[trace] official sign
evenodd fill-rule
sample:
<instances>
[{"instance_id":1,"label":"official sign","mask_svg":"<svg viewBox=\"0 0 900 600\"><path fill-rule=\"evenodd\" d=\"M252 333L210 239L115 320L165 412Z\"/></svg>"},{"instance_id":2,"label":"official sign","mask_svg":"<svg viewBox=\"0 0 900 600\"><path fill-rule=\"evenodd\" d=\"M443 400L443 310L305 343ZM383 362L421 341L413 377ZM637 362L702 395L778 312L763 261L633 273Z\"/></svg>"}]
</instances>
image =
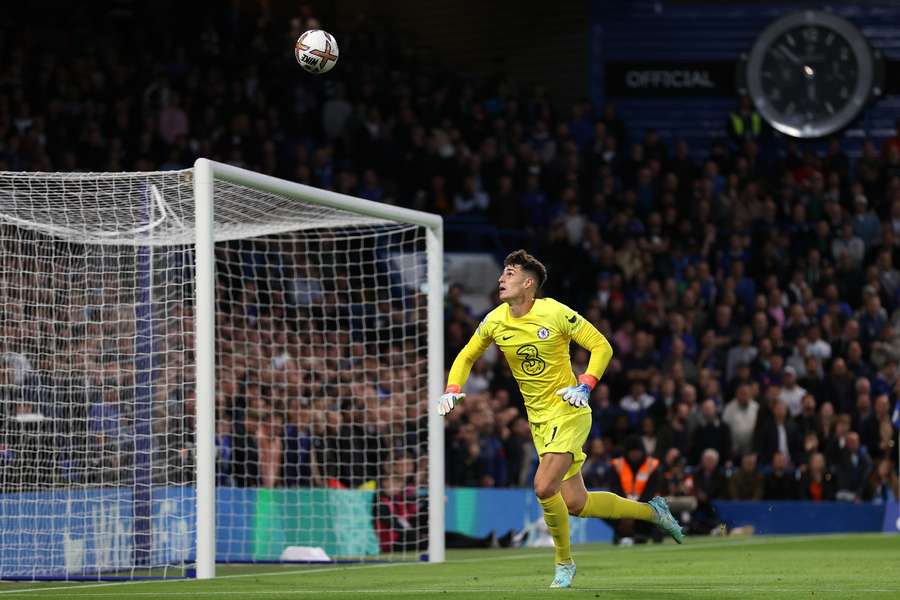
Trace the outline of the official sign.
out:
<instances>
[{"instance_id":1,"label":"official sign","mask_svg":"<svg viewBox=\"0 0 900 600\"><path fill-rule=\"evenodd\" d=\"M735 75L736 63L731 61L694 61L686 62L609 62L604 65L604 85L606 96L677 97L700 96L733 96L735 92Z\"/></svg>"}]
</instances>

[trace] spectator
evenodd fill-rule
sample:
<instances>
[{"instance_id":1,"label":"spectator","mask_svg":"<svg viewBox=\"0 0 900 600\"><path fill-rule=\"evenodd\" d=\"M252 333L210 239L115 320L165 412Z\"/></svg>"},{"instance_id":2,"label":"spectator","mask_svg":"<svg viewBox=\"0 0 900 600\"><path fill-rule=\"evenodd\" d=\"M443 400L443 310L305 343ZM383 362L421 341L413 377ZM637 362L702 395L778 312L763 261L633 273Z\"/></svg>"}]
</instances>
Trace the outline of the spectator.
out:
<instances>
[{"instance_id":1,"label":"spectator","mask_svg":"<svg viewBox=\"0 0 900 600\"><path fill-rule=\"evenodd\" d=\"M731 435L728 426L719 419L714 400L708 399L703 402L701 409L702 417L700 425L694 432L691 447L691 464L698 464L702 456L707 450L712 449L716 451L716 459L717 465L721 456L730 456L732 451Z\"/></svg>"},{"instance_id":2,"label":"spectator","mask_svg":"<svg viewBox=\"0 0 900 600\"><path fill-rule=\"evenodd\" d=\"M798 416L802 410L802 400L807 394L807 390L797 385L797 372L794 367L788 366L784 368L784 381L779 392L779 398L786 406L791 416L794 417Z\"/></svg>"},{"instance_id":3,"label":"spectator","mask_svg":"<svg viewBox=\"0 0 900 600\"><path fill-rule=\"evenodd\" d=\"M636 427L651 408L656 400L653 396L647 393L643 380L634 380L631 384L631 393L622 398L619 405L628 417L631 426Z\"/></svg>"},{"instance_id":4,"label":"spectator","mask_svg":"<svg viewBox=\"0 0 900 600\"><path fill-rule=\"evenodd\" d=\"M283 437L281 419L281 415L274 415L260 419L255 429L256 443L260 466L260 482L263 487L271 488L280 487L281 482L283 447L282 443Z\"/></svg>"},{"instance_id":5,"label":"spectator","mask_svg":"<svg viewBox=\"0 0 900 600\"><path fill-rule=\"evenodd\" d=\"M832 354L832 348L830 343L821 337L821 331L818 323L812 323L807 331L808 347L809 354L817 359L821 362L830 359Z\"/></svg>"},{"instance_id":6,"label":"spectator","mask_svg":"<svg viewBox=\"0 0 900 600\"><path fill-rule=\"evenodd\" d=\"M232 433L233 426L231 419L219 417L216 422L216 485L230 487L236 486L232 473L233 468L234 440Z\"/></svg>"},{"instance_id":7,"label":"spectator","mask_svg":"<svg viewBox=\"0 0 900 600\"><path fill-rule=\"evenodd\" d=\"M683 402L679 402L674 405L673 415L669 422L663 425L659 433L657 444L657 455L664 455L669 449L674 448L678 450L680 455L684 456L688 452L689 440L688 422L689 414L689 408L687 404Z\"/></svg>"},{"instance_id":8,"label":"spectator","mask_svg":"<svg viewBox=\"0 0 900 600\"><path fill-rule=\"evenodd\" d=\"M795 461L795 465L798 471L799 472L804 470L809 461L809 457L813 454L820 451L819 444L819 437L815 431L807 431L802 438L802 443L801 450Z\"/></svg>"},{"instance_id":9,"label":"spectator","mask_svg":"<svg viewBox=\"0 0 900 600\"><path fill-rule=\"evenodd\" d=\"M860 446L859 435L851 430L846 437L846 443L835 463L836 500L856 502L861 500L864 490L872 469L871 459Z\"/></svg>"},{"instance_id":10,"label":"spectator","mask_svg":"<svg viewBox=\"0 0 900 600\"><path fill-rule=\"evenodd\" d=\"M624 442L624 455L611 461L609 489L621 496L644 503L659 493L662 481L659 461L655 458L647 456L640 438L636 436L630 436ZM640 536L645 540L652 534L654 529L643 522L636 522L630 519L609 521L614 531L614 542L618 543L622 538Z\"/></svg>"},{"instance_id":11,"label":"spectator","mask_svg":"<svg viewBox=\"0 0 900 600\"><path fill-rule=\"evenodd\" d=\"M854 340L847 346L846 361L847 367L854 377L859 378L872 379L875 374L867 362L863 358L862 346L858 341Z\"/></svg>"},{"instance_id":12,"label":"spectator","mask_svg":"<svg viewBox=\"0 0 900 600\"><path fill-rule=\"evenodd\" d=\"M454 197L453 206L455 213L461 215L467 214L478 215L482 215L488 211L490 207L490 198L486 193L478 188L477 181L474 175L469 175L464 178L462 191Z\"/></svg>"},{"instance_id":13,"label":"spectator","mask_svg":"<svg viewBox=\"0 0 900 600\"><path fill-rule=\"evenodd\" d=\"M389 472L380 481L374 510L375 516L373 522L379 541L381 551L387 553L416 551L427 545L427 537L420 527L419 520L423 512L418 505L417 492L409 486L400 473Z\"/></svg>"},{"instance_id":14,"label":"spectator","mask_svg":"<svg viewBox=\"0 0 900 600\"><path fill-rule=\"evenodd\" d=\"M649 416L645 416L642 420L641 425L641 440L647 455L654 456L656 453L658 442L656 434L655 423L653 419Z\"/></svg>"},{"instance_id":15,"label":"spectator","mask_svg":"<svg viewBox=\"0 0 900 600\"><path fill-rule=\"evenodd\" d=\"M178 94L171 94L159 116L159 132L160 136L164 142L171 145L181 136L187 135L189 131L189 120L187 115L181 107L180 98Z\"/></svg>"},{"instance_id":16,"label":"spectator","mask_svg":"<svg viewBox=\"0 0 900 600\"><path fill-rule=\"evenodd\" d=\"M317 461L315 457L317 442L322 442L314 434L311 427L312 418L308 409L302 408L298 405L288 412L287 418L284 428L284 465L282 479L286 487L311 487L313 483L313 474Z\"/></svg>"},{"instance_id":17,"label":"spectator","mask_svg":"<svg viewBox=\"0 0 900 600\"><path fill-rule=\"evenodd\" d=\"M872 405L869 393L865 392L857 394L855 409L851 416L851 428L855 431L860 432L861 430L862 423L870 418L872 414Z\"/></svg>"},{"instance_id":18,"label":"spectator","mask_svg":"<svg viewBox=\"0 0 900 600\"><path fill-rule=\"evenodd\" d=\"M852 375L846 367L846 362L840 358L836 358L832 363L831 371L825 381L825 394L824 401L830 403L835 410L839 412L846 412L852 409L851 398L853 386L854 385Z\"/></svg>"},{"instance_id":19,"label":"spectator","mask_svg":"<svg viewBox=\"0 0 900 600\"><path fill-rule=\"evenodd\" d=\"M867 482L864 490L862 499L877 504L886 504L889 502L897 502L900 497L900 486L898 483L897 473L893 463L889 458L885 458L878 461Z\"/></svg>"},{"instance_id":20,"label":"spectator","mask_svg":"<svg viewBox=\"0 0 900 600\"><path fill-rule=\"evenodd\" d=\"M834 426L830 434L825 440L825 456L829 465L834 465L840 460L842 452L846 446L847 436L851 429L851 419L849 415L845 414L840 414L835 417L834 422Z\"/></svg>"},{"instance_id":21,"label":"spectator","mask_svg":"<svg viewBox=\"0 0 900 600\"><path fill-rule=\"evenodd\" d=\"M333 141L344 135L345 131L345 127L353 111L351 104L345 99L346 93L343 84L339 84L328 88L326 94L329 98L322 104L322 129L327 140Z\"/></svg>"},{"instance_id":22,"label":"spectator","mask_svg":"<svg viewBox=\"0 0 900 600\"><path fill-rule=\"evenodd\" d=\"M764 486L763 499L770 500L794 500L797 496L797 482L792 471L788 469L789 460L782 452L776 452L773 456L771 463L771 468L764 478Z\"/></svg>"},{"instance_id":23,"label":"spectator","mask_svg":"<svg viewBox=\"0 0 900 600\"><path fill-rule=\"evenodd\" d=\"M809 461L800 481L801 498L816 502L835 500L835 485L831 474L827 469L824 455L820 453L814 453L810 455Z\"/></svg>"},{"instance_id":24,"label":"spectator","mask_svg":"<svg viewBox=\"0 0 900 600\"><path fill-rule=\"evenodd\" d=\"M586 460L582 467L582 474L585 482L585 486L589 489L603 488L609 480L610 460L606 450L606 446L602 438L596 437L590 440L589 445L589 451Z\"/></svg>"},{"instance_id":25,"label":"spectator","mask_svg":"<svg viewBox=\"0 0 900 600\"><path fill-rule=\"evenodd\" d=\"M508 462L508 469L510 485L517 487L527 487L530 481L533 463L536 459L536 455L528 422L524 417L517 416L512 422L509 428L509 434L504 442L504 446Z\"/></svg>"},{"instance_id":26,"label":"spectator","mask_svg":"<svg viewBox=\"0 0 900 600\"><path fill-rule=\"evenodd\" d=\"M753 398L751 386L746 384L738 387L735 398L727 404L722 416L722 420L729 428L732 440L732 455L739 455L746 454L752 451L753 437L759 410L759 403Z\"/></svg>"},{"instance_id":27,"label":"spectator","mask_svg":"<svg viewBox=\"0 0 900 600\"><path fill-rule=\"evenodd\" d=\"M892 324L888 323L883 328L879 339L872 342L870 357L872 365L877 369L881 369L888 361L900 362L900 337L896 333L896 329Z\"/></svg>"},{"instance_id":28,"label":"spectator","mask_svg":"<svg viewBox=\"0 0 900 600\"><path fill-rule=\"evenodd\" d=\"M817 433L817 425L816 404L815 399L812 394L807 393L803 398L801 405L801 413L794 420L797 431L797 435L802 439L808 432Z\"/></svg>"},{"instance_id":29,"label":"spectator","mask_svg":"<svg viewBox=\"0 0 900 600\"><path fill-rule=\"evenodd\" d=\"M854 237L861 239L867 248L872 246L875 242L880 233L880 224L876 215L868 207L868 201L860 186L856 191L853 201L853 215L851 219L851 226Z\"/></svg>"},{"instance_id":30,"label":"spectator","mask_svg":"<svg viewBox=\"0 0 900 600\"><path fill-rule=\"evenodd\" d=\"M480 460L481 449L478 440L478 432L474 425L466 424L459 428L446 456L447 472L447 485L470 487L478 486L482 480L483 466Z\"/></svg>"},{"instance_id":31,"label":"spectator","mask_svg":"<svg viewBox=\"0 0 900 600\"><path fill-rule=\"evenodd\" d=\"M726 499L729 493L728 482L719 464L719 454L714 448L708 448L703 453L699 465L693 476L693 486L697 502L696 510L691 514L690 527L692 532L700 534L709 533L721 523L712 502L716 500Z\"/></svg>"},{"instance_id":32,"label":"spectator","mask_svg":"<svg viewBox=\"0 0 900 600\"><path fill-rule=\"evenodd\" d=\"M729 114L726 128L733 144L738 148L743 147L745 140L758 140L762 133L763 123L761 117L755 109L749 96L745 95L741 95L739 99L737 110Z\"/></svg>"},{"instance_id":33,"label":"spectator","mask_svg":"<svg viewBox=\"0 0 900 600\"><path fill-rule=\"evenodd\" d=\"M794 424L787 413L785 403L777 398L772 405L771 415L768 419L761 421L758 433L758 451L762 465L771 465L775 454L782 454L788 465L793 464L793 459L799 452L800 441Z\"/></svg>"},{"instance_id":34,"label":"spectator","mask_svg":"<svg viewBox=\"0 0 900 600\"><path fill-rule=\"evenodd\" d=\"M479 436L479 457L481 477L479 483L480 487L506 487L508 478L508 464L501 439L496 430L495 413L485 407L473 411L470 415L470 422L474 425Z\"/></svg>"},{"instance_id":35,"label":"spectator","mask_svg":"<svg viewBox=\"0 0 900 600\"><path fill-rule=\"evenodd\" d=\"M878 276L878 280L882 289L887 297L896 306L897 295L900 290L900 272L894 266L892 250L885 249L880 251L877 258Z\"/></svg>"},{"instance_id":36,"label":"spectator","mask_svg":"<svg viewBox=\"0 0 900 600\"><path fill-rule=\"evenodd\" d=\"M757 352L757 348L752 345L753 338L752 329L748 327L743 327L740 333L738 345L733 346L728 352L726 364L726 380L731 381L735 376L738 366L742 364L749 364L756 358Z\"/></svg>"},{"instance_id":37,"label":"spectator","mask_svg":"<svg viewBox=\"0 0 900 600\"><path fill-rule=\"evenodd\" d=\"M757 454L750 452L742 456L740 462L740 467L732 476L729 483L729 495L732 500L759 500L763 498L764 486L763 476L757 470Z\"/></svg>"},{"instance_id":38,"label":"spectator","mask_svg":"<svg viewBox=\"0 0 900 600\"><path fill-rule=\"evenodd\" d=\"M881 336L881 332L887 323L887 313L883 306L875 288L870 285L863 287L864 306L863 310L858 313L857 318L860 327L861 343L868 345L877 340Z\"/></svg>"}]
</instances>

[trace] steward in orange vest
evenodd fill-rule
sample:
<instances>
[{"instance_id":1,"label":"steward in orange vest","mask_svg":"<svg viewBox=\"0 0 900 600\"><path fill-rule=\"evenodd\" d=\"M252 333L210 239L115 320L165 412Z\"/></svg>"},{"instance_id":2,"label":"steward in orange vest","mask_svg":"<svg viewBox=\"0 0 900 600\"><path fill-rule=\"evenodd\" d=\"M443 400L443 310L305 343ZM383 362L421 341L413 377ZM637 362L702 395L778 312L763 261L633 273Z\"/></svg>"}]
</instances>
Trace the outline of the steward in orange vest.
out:
<instances>
[{"instance_id":1,"label":"steward in orange vest","mask_svg":"<svg viewBox=\"0 0 900 600\"><path fill-rule=\"evenodd\" d=\"M640 438L636 436L629 436L625 441L625 452L623 457L611 459L612 470L611 490L632 500L645 502L654 496L660 494L660 464L658 459L647 456Z\"/></svg>"},{"instance_id":2,"label":"steward in orange vest","mask_svg":"<svg viewBox=\"0 0 900 600\"><path fill-rule=\"evenodd\" d=\"M661 464L656 458L647 456L641 438L633 434L624 441L624 456L610 460L609 479L609 490L635 501L646 502L654 496L664 494ZM650 539L661 542L661 536L657 533L657 529L649 523L625 519L605 521L613 530L616 545L628 537L636 543L645 542Z\"/></svg>"}]
</instances>

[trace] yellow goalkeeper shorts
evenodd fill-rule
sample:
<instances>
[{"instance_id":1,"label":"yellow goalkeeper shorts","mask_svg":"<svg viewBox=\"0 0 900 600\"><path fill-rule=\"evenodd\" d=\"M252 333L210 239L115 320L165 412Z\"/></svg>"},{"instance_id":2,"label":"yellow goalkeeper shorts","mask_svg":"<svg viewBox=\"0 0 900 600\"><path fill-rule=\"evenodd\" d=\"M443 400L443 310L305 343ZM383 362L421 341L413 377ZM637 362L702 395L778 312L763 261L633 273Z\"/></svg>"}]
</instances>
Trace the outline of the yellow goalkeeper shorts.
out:
<instances>
[{"instance_id":1,"label":"yellow goalkeeper shorts","mask_svg":"<svg viewBox=\"0 0 900 600\"><path fill-rule=\"evenodd\" d=\"M591 412L579 413L561 416L539 424L530 423L533 440L540 459L547 453L568 453L572 455L573 462L562 480L567 480L578 473L586 458L583 447L592 425Z\"/></svg>"}]
</instances>

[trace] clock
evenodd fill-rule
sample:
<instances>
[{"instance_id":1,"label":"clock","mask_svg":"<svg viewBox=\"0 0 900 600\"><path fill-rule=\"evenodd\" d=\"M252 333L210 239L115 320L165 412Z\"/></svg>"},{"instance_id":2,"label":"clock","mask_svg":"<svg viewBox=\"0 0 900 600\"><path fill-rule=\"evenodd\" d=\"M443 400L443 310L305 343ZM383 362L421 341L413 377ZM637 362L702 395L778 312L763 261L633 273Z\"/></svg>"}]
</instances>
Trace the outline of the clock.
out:
<instances>
[{"instance_id":1,"label":"clock","mask_svg":"<svg viewBox=\"0 0 900 600\"><path fill-rule=\"evenodd\" d=\"M841 129L852 121L871 98L881 94L881 56L872 49L859 29L847 20L826 12L810 10L789 14L769 24L759 36L748 55L743 57L739 69L739 81L743 80L742 91L750 96L760 115L778 131L797 138L813 138L825 136Z\"/></svg>"}]
</instances>

